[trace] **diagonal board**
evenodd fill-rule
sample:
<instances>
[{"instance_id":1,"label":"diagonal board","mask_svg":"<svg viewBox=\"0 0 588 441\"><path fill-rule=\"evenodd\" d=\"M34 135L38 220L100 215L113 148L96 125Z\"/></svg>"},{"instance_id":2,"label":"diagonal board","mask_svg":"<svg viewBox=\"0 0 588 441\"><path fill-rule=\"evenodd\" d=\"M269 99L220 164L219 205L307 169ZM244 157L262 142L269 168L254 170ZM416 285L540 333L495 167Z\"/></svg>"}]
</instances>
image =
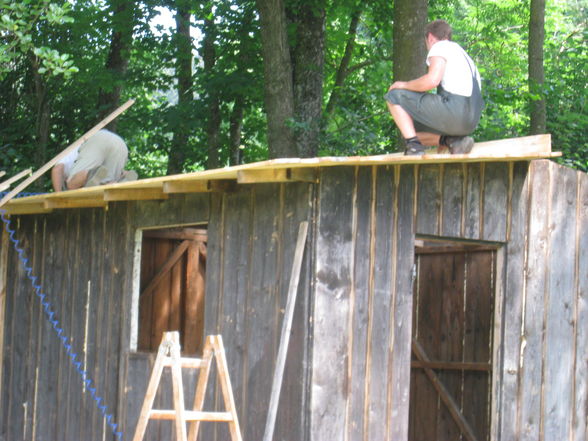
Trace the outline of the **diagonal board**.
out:
<instances>
[{"instance_id":1,"label":"diagonal board","mask_svg":"<svg viewBox=\"0 0 588 441\"><path fill-rule=\"evenodd\" d=\"M8 179L7 180L0 183L0 192L10 188L11 184L19 180L25 176L31 173L31 169L29 168ZM1 174L0 177L2 176Z\"/></svg>"},{"instance_id":2,"label":"diagonal board","mask_svg":"<svg viewBox=\"0 0 588 441\"><path fill-rule=\"evenodd\" d=\"M283 375L287 353L293 318L299 281L301 267L307 235L308 227L308 221L303 221L300 225L293 263L284 318L282 325L281 337L275 369L266 424L263 441L272 441L276 416L282 384Z\"/></svg>"},{"instance_id":3,"label":"diagonal board","mask_svg":"<svg viewBox=\"0 0 588 441\"><path fill-rule=\"evenodd\" d=\"M81 137L44 165L0 200L0 208L16 195L37 179L73 150L82 144L133 104L135 100L128 100L127 102L118 108L101 121Z\"/></svg>"},{"instance_id":4,"label":"diagonal board","mask_svg":"<svg viewBox=\"0 0 588 441\"><path fill-rule=\"evenodd\" d=\"M149 295L157 286L161 279L167 274L188 248L192 240L184 240L174 251L171 255L160 268L155 276L151 280L146 288L141 292L140 297L144 297Z\"/></svg>"},{"instance_id":5,"label":"diagonal board","mask_svg":"<svg viewBox=\"0 0 588 441\"><path fill-rule=\"evenodd\" d=\"M462 433L468 441L478 441L471 427L459 409L457 404L433 370L427 367L423 367L425 373L442 400L447 407L452 417L460 429ZM413 339L412 346L412 351L420 362L424 364L430 362L430 360L419 342Z\"/></svg>"}]
</instances>

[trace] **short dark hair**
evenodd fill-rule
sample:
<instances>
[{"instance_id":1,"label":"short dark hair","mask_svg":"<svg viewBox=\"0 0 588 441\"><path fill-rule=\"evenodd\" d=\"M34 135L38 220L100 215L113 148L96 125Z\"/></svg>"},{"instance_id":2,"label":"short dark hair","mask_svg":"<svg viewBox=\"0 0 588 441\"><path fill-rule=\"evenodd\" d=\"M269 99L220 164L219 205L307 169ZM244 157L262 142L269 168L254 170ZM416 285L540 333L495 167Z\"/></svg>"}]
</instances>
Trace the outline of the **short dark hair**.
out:
<instances>
[{"instance_id":1,"label":"short dark hair","mask_svg":"<svg viewBox=\"0 0 588 441\"><path fill-rule=\"evenodd\" d=\"M439 19L429 23L425 28L425 37L431 34L440 40L451 40L452 34L452 30L450 25L444 20Z\"/></svg>"}]
</instances>

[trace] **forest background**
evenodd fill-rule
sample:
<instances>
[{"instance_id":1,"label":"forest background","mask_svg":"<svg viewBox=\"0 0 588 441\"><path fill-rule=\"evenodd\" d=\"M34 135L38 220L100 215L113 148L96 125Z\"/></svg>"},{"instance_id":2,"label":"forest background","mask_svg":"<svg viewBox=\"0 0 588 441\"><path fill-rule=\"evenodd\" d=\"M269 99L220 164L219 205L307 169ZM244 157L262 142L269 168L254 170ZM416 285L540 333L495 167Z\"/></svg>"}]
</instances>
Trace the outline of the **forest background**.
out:
<instances>
[{"instance_id":1,"label":"forest background","mask_svg":"<svg viewBox=\"0 0 588 441\"><path fill-rule=\"evenodd\" d=\"M394 80L407 80L425 72L424 24L431 19L444 18L454 27L454 37L476 61L483 79L483 94L486 106L474 138L481 141L551 132L553 150L564 152L560 162L588 172L588 117L587 113L588 15L586 0L333 0L150 0L146 1L98 0L35 0L13 1L0 0L0 169L11 175L30 167L39 168L128 98L137 102L109 127L126 139L130 152L129 168L137 170L141 178L206 169L276 157L370 155L398 151L401 143L382 96ZM49 180L40 180L32 190L48 190ZM162 22L162 14L172 19Z\"/></svg>"}]
</instances>

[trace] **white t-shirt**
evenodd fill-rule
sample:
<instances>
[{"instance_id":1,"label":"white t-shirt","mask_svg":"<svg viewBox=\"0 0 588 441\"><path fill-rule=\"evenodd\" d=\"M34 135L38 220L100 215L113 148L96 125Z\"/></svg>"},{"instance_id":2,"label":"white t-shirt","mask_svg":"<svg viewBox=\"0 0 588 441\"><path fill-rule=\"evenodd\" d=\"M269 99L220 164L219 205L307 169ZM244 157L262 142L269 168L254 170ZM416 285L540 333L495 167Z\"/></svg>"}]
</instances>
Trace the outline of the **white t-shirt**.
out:
<instances>
[{"instance_id":1,"label":"white t-shirt","mask_svg":"<svg viewBox=\"0 0 588 441\"><path fill-rule=\"evenodd\" d=\"M63 164L64 168L64 177L66 181L69 178L70 172L79 153L79 147L78 147L74 149L58 162L58 164Z\"/></svg>"},{"instance_id":2,"label":"white t-shirt","mask_svg":"<svg viewBox=\"0 0 588 441\"><path fill-rule=\"evenodd\" d=\"M481 82L479 73L476 68L474 62L458 44L449 40L442 40L435 43L428 52L426 63L430 64L430 58L436 56L443 57L446 61L446 65L444 75L441 82L441 86L447 91L454 94L471 97L472 91L472 72L474 72L481 90Z\"/></svg>"}]
</instances>

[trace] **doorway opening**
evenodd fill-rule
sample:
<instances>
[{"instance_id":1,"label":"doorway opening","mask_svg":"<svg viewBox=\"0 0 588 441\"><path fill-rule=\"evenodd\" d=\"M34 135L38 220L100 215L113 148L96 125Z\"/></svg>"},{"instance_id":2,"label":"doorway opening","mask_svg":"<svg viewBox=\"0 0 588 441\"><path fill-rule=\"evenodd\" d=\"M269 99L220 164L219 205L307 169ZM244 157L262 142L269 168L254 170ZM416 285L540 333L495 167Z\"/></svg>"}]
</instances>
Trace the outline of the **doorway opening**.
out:
<instances>
[{"instance_id":1,"label":"doorway opening","mask_svg":"<svg viewBox=\"0 0 588 441\"><path fill-rule=\"evenodd\" d=\"M415 243L415 260L416 276L413 290L413 329L412 346L409 441L456 441L468 439L482 441L491 440L492 412L492 388L494 349L494 319L496 307L499 244L444 240L440 238L418 237Z\"/></svg>"},{"instance_id":2,"label":"doorway opening","mask_svg":"<svg viewBox=\"0 0 588 441\"><path fill-rule=\"evenodd\" d=\"M137 334L137 351L157 352L164 331L179 331L182 353L187 355L200 354L203 346L205 286L206 280L206 260L207 232L206 227L196 226L143 230L140 245L140 265Z\"/></svg>"}]
</instances>

